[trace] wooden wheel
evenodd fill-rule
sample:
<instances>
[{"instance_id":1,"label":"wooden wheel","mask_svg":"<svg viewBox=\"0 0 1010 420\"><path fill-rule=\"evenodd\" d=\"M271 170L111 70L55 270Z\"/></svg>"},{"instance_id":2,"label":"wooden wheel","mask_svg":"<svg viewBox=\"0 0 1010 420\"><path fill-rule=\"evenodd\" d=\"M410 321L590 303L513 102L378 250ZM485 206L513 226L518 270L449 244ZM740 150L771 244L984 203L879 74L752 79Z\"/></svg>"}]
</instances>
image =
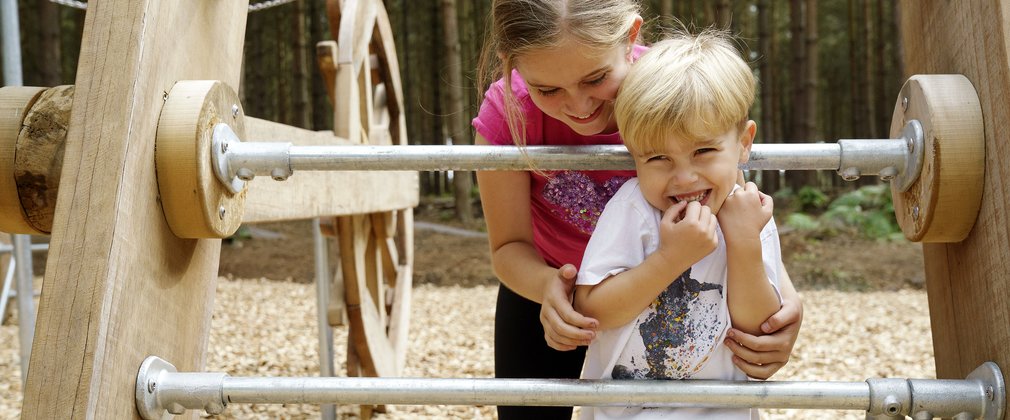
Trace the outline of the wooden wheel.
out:
<instances>
[{"instance_id":1,"label":"wooden wheel","mask_svg":"<svg viewBox=\"0 0 1010 420\"><path fill-rule=\"evenodd\" d=\"M339 244L343 288L349 327L348 360L348 376L401 376L405 362L412 282L413 246L413 214L411 208L396 211L338 217L335 223ZM392 33L384 7L379 0L329 0L327 4L333 37L336 41L322 42L317 48L321 68L328 85L334 108L334 133L353 142L376 145L407 144L401 84ZM362 406L362 418L369 418L374 408L383 411L382 407Z\"/></svg>"}]
</instances>

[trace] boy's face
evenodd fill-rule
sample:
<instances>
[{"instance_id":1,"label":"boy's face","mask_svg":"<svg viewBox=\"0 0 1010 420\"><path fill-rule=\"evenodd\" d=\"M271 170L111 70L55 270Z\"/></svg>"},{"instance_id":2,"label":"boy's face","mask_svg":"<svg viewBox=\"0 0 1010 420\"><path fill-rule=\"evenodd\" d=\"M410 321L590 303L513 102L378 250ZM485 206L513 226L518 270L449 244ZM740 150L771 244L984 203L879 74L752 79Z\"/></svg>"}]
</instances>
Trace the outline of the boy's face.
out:
<instances>
[{"instance_id":1,"label":"boy's face","mask_svg":"<svg viewBox=\"0 0 1010 420\"><path fill-rule=\"evenodd\" d=\"M738 165L747 162L756 127L754 121L747 121L742 130L736 127L720 135L697 142L686 141L678 138L668 138L661 149L645 152L633 152L640 185L646 200L654 207L662 211L679 201L697 201L709 207L713 214L717 213L736 184L739 172Z\"/></svg>"}]
</instances>

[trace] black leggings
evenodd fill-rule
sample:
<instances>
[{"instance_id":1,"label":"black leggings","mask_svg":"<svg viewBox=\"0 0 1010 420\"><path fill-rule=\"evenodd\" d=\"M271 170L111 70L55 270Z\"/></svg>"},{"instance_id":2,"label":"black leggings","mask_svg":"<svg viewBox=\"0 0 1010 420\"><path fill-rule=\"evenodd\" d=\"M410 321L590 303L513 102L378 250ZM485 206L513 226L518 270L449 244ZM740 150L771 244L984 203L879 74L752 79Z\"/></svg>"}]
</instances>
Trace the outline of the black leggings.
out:
<instances>
[{"instance_id":1,"label":"black leggings","mask_svg":"<svg viewBox=\"0 0 1010 420\"><path fill-rule=\"evenodd\" d=\"M544 338L544 330L539 318L541 305L521 296L500 284L497 301L495 324L495 377L500 378L565 378L576 379L580 377L586 351L584 346L571 351L558 351L549 347ZM502 420L517 419L572 419L572 407L534 407L498 406L498 418Z\"/></svg>"}]
</instances>

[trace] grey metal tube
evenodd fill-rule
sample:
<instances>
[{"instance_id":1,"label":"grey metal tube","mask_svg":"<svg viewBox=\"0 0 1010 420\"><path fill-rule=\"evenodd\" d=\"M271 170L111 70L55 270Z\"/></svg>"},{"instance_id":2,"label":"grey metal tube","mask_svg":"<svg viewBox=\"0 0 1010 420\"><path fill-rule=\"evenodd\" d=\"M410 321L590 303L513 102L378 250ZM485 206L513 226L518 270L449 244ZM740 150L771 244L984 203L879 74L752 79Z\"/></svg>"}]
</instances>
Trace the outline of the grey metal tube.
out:
<instances>
[{"instance_id":1,"label":"grey metal tube","mask_svg":"<svg viewBox=\"0 0 1010 420\"><path fill-rule=\"evenodd\" d=\"M735 408L792 408L866 410L869 406L869 386L864 382L743 382L721 381L622 381L600 380L478 379L370 378L252 378L224 377L222 397L230 403L339 404L462 405L623 406L701 406Z\"/></svg>"},{"instance_id":2,"label":"grey metal tube","mask_svg":"<svg viewBox=\"0 0 1010 420\"><path fill-rule=\"evenodd\" d=\"M48 251L50 245L45 243L41 243L39 244L31 244L31 251L34 252ZM9 253L13 251L13 247L9 245L0 244L0 254Z\"/></svg>"},{"instance_id":3,"label":"grey metal tube","mask_svg":"<svg viewBox=\"0 0 1010 420\"><path fill-rule=\"evenodd\" d=\"M868 379L864 382L764 382L691 380L681 381L449 378L442 379L410 378L229 377L219 373L178 373L173 365L155 356L149 356L140 367L137 379L137 406L144 418L160 418L164 411L179 415L187 409L205 409L212 414L220 413L229 403L314 404L474 405L561 406L625 406L820 409L863 410L869 415L913 415L921 417L927 412L944 418L967 414L987 420L1001 419L1004 411L1006 387L999 367L994 362L985 362L963 380Z\"/></svg>"},{"instance_id":4,"label":"grey metal tube","mask_svg":"<svg viewBox=\"0 0 1010 420\"><path fill-rule=\"evenodd\" d=\"M560 146L529 146L524 149L512 146L373 146L361 145L357 146L291 146L288 152L290 167L293 171L308 170L402 170L438 171L451 170L528 170L531 163L540 170L580 169L585 170L609 170L634 169L634 162L624 145ZM816 143L812 144L753 144L749 161L740 169L757 170L840 170L844 147L837 143ZM875 175L877 169L890 166L904 168L905 156L894 152L904 145L894 140L859 140L858 158L871 158L871 164L863 171L863 175ZM277 165L265 163L251 168L257 175L268 175Z\"/></svg>"},{"instance_id":5,"label":"grey metal tube","mask_svg":"<svg viewBox=\"0 0 1010 420\"><path fill-rule=\"evenodd\" d=\"M0 25L2 25L2 43L3 77L5 86L20 86L23 84L22 73L22 65L17 0L0 0Z\"/></svg>"},{"instance_id":6,"label":"grey metal tube","mask_svg":"<svg viewBox=\"0 0 1010 420\"><path fill-rule=\"evenodd\" d=\"M329 282L330 278L327 243L321 232L318 218L312 219L315 257L315 270L317 317L319 345L320 377L333 377L335 373L333 350L333 331L328 321L327 314L329 291ZM336 418L336 407L332 404L325 404L321 407L321 417L325 420L331 420Z\"/></svg>"},{"instance_id":7,"label":"grey metal tube","mask_svg":"<svg viewBox=\"0 0 1010 420\"><path fill-rule=\"evenodd\" d=\"M17 302L18 306L21 370L23 384L27 379L28 370L35 325L35 313L33 295L33 281L31 243L29 235L12 235L13 257L17 262L15 275L18 294Z\"/></svg>"}]
</instances>

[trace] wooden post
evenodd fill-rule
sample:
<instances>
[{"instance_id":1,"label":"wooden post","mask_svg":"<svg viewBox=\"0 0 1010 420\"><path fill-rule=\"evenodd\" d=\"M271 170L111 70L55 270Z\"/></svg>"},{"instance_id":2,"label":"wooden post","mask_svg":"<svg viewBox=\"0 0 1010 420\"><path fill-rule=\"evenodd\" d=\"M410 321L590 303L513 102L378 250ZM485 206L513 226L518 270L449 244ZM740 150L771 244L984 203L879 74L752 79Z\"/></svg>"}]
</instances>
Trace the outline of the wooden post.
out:
<instances>
[{"instance_id":1,"label":"wooden post","mask_svg":"<svg viewBox=\"0 0 1010 420\"><path fill-rule=\"evenodd\" d=\"M147 355L159 355L184 370L203 370L218 268L220 240L179 240L169 229L159 201L154 161L155 134L164 96L178 80L219 80L237 90L248 5L247 1L170 0L91 0L88 5L61 182L23 409L25 419L136 418L134 387L139 366Z\"/></svg>"},{"instance_id":2,"label":"wooden post","mask_svg":"<svg viewBox=\"0 0 1010 420\"><path fill-rule=\"evenodd\" d=\"M984 119L986 157L984 186L981 207L974 228L966 239L959 243L923 245L929 304L937 374L941 378L963 378L984 361L994 361L1000 366L1006 381L1010 368L1010 271L1010 214L1006 209L1010 199L1010 122L1010 50L1010 5L999 0L944 2L926 2L903 0L900 6L906 77L915 74L962 74L970 80L978 93Z\"/></svg>"}]
</instances>

